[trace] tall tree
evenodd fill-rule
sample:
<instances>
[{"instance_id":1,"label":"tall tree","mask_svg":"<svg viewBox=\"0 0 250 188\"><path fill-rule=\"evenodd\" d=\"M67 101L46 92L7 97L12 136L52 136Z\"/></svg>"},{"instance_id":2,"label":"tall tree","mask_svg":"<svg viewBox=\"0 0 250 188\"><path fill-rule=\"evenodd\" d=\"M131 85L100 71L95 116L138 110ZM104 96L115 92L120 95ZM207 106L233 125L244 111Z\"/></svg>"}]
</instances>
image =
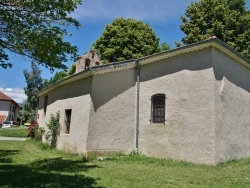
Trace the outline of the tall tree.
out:
<instances>
[{"instance_id":1,"label":"tall tree","mask_svg":"<svg viewBox=\"0 0 250 188\"><path fill-rule=\"evenodd\" d=\"M28 70L24 70L24 74L26 81L27 85L28 86L24 88L27 99L24 103L23 108L20 112L21 118L23 122L33 122L31 121L35 120L36 110L38 103L38 99L36 95L36 93L40 90L42 86L43 80L41 77L41 71L36 63L32 62L31 65L32 70L30 73Z\"/></svg>"},{"instance_id":2,"label":"tall tree","mask_svg":"<svg viewBox=\"0 0 250 188\"><path fill-rule=\"evenodd\" d=\"M80 23L68 15L73 12L77 5L81 3L81 0L27 0L0 0L0 67L6 68L12 65L9 61L9 52L15 53L28 58L53 70L55 68L66 68L66 65L62 62L67 62L69 57L74 60L77 58L77 47L72 45L68 42L63 41L63 37L68 34L65 26L74 26L79 27Z\"/></svg>"},{"instance_id":3,"label":"tall tree","mask_svg":"<svg viewBox=\"0 0 250 188\"><path fill-rule=\"evenodd\" d=\"M247 11L245 0L201 0L198 2L192 2L190 6L187 7L186 11L185 16L180 16L183 23L179 28L187 35L181 40L185 44L189 44L203 40L204 40L212 36L215 36L221 40L227 43L248 58L250 58L250 20L249 11Z\"/></svg>"},{"instance_id":4,"label":"tall tree","mask_svg":"<svg viewBox=\"0 0 250 188\"><path fill-rule=\"evenodd\" d=\"M131 19L118 18L114 20L111 24L107 25L103 33L99 39L93 44L101 56L102 61L105 63L113 62L131 59L140 58L140 57L150 55L154 53L159 52L159 39L155 33L149 25L137 20Z\"/></svg>"}]
</instances>

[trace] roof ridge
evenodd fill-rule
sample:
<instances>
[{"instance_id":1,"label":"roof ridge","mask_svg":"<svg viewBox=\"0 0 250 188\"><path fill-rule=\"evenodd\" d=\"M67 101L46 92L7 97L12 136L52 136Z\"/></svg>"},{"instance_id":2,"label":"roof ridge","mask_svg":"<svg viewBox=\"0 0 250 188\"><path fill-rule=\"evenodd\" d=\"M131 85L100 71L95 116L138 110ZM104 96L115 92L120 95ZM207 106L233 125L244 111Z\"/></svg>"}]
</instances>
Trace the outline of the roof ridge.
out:
<instances>
[{"instance_id":1,"label":"roof ridge","mask_svg":"<svg viewBox=\"0 0 250 188\"><path fill-rule=\"evenodd\" d=\"M15 105L19 106L18 103L11 98L7 95L1 91L0 92L0 100L5 101L10 101L14 103Z\"/></svg>"},{"instance_id":2,"label":"roof ridge","mask_svg":"<svg viewBox=\"0 0 250 188\"><path fill-rule=\"evenodd\" d=\"M12 99L4 93L0 91L0 100L14 100Z\"/></svg>"}]
</instances>

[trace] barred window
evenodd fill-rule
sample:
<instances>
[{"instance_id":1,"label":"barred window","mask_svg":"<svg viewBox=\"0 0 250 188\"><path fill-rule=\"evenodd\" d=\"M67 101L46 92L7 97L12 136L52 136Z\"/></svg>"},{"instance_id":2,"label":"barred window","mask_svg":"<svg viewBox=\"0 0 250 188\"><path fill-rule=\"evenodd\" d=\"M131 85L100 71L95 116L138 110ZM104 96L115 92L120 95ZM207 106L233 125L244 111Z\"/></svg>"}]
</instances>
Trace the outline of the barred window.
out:
<instances>
[{"instance_id":1,"label":"barred window","mask_svg":"<svg viewBox=\"0 0 250 188\"><path fill-rule=\"evenodd\" d=\"M71 109L67 109L66 111L65 109L65 134L69 134L70 132L71 117L71 114L72 110Z\"/></svg>"},{"instance_id":2,"label":"barred window","mask_svg":"<svg viewBox=\"0 0 250 188\"><path fill-rule=\"evenodd\" d=\"M164 123L165 121L165 94L156 94L151 97L151 105L152 103L151 112L151 121L154 123Z\"/></svg>"}]
</instances>

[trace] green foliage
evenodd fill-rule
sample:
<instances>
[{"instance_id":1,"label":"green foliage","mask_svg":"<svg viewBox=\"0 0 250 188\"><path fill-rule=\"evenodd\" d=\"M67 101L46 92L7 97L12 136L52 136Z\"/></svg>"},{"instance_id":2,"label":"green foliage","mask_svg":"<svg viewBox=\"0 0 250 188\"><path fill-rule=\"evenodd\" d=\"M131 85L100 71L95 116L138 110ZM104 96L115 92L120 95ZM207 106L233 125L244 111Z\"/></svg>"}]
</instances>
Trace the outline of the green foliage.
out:
<instances>
[{"instance_id":1,"label":"green foliage","mask_svg":"<svg viewBox=\"0 0 250 188\"><path fill-rule=\"evenodd\" d=\"M112 23L107 25L101 37L93 44L101 56L102 61L105 63L115 62L120 61L139 58L145 56L153 54L159 51L159 39L155 33L149 25L142 22L131 19L117 18Z\"/></svg>"},{"instance_id":2,"label":"green foliage","mask_svg":"<svg viewBox=\"0 0 250 188\"><path fill-rule=\"evenodd\" d=\"M179 28L187 35L181 40L185 44L189 44L203 40L204 40L212 36L215 36L221 40L225 42L231 46L236 50L244 55L248 58L250 58L250 13L245 6L246 5L245 0L201 0L197 2L192 2L190 6L187 7L186 11L185 16L180 16L183 23Z\"/></svg>"},{"instance_id":3,"label":"green foliage","mask_svg":"<svg viewBox=\"0 0 250 188\"><path fill-rule=\"evenodd\" d=\"M45 137L48 143L51 148L56 148L57 140L57 139L59 132L60 122L59 124L60 117L60 113L58 112L57 111L56 115L51 114L51 116L48 124L46 124L49 130L45 133Z\"/></svg>"},{"instance_id":4,"label":"green foliage","mask_svg":"<svg viewBox=\"0 0 250 188\"><path fill-rule=\"evenodd\" d=\"M9 137L26 137L27 133L27 128L23 127L25 128L21 127L16 127L18 128L4 128L6 129L0 128L0 136Z\"/></svg>"},{"instance_id":5,"label":"green foliage","mask_svg":"<svg viewBox=\"0 0 250 188\"><path fill-rule=\"evenodd\" d=\"M29 126L28 130L27 137L30 137L36 140L37 141L42 141L42 138L45 132L45 129L44 128L40 128L37 121L35 121Z\"/></svg>"},{"instance_id":6,"label":"green foliage","mask_svg":"<svg viewBox=\"0 0 250 188\"><path fill-rule=\"evenodd\" d=\"M59 0L10 0L6 1L0 1L0 55L0 66L4 68L11 67L12 64L8 62L9 58L9 52L15 53L30 59L51 69L57 68L61 68L65 69L67 67L62 63L68 61L68 57L74 60L78 58L77 51L77 47L72 45L68 42L63 41L63 37L71 34L67 32L66 27L71 26L80 27L80 23L69 16L76 9L78 4L81 4L81 0L69 0L65 1Z\"/></svg>"},{"instance_id":7,"label":"green foliage","mask_svg":"<svg viewBox=\"0 0 250 188\"><path fill-rule=\"evenodd\" d=\"M34 127L34 132L35 132L34 136L35 134L34 139L37 141L42 141L42 138L45 132L45 129L43 128L41 128L37 126L38 127Z\"/></svg>"},{"instance_id":8,"label":"green foliage","mask_svg":"<svg viewBox=\"0 0 250 188\"><path fill-rule=\"evenodd\" d=\"M163 42L159 47L159 51L161 52L171 50L172 49L170 45L165 42Z\"/></svg>"},{"instance_id":9,"label":"green foliage","mask_svg":"<svg viewBox=\"0 0 250 188\"><path fill-rule=\"evenodd\" d=\"M44 80L42 87L43 88L44 88L58 81L63 79L64 78L68 76L68 73L65 71L59 71L61 72L56 72L55 75L48 80Z\"/></svg>"},{"instance_id":10,"label":"green foliage","mask_svg":"<svg viewBox=\"0 0 250 188\"><path fill-rule=\"evenodd\" d=\"M69 76L74 74L76 71L76 63L73 63L70 68L69 67L68 74Z\"/></svg>"},{"instance_id":11,"label":"green foliage","mask_svg":"<svg viewBox=\"0 0 250 188\"><path fill-rule=\"evenodd\" d=\"M49 85L53 85L52 84L65 78L68 76L70 76L74 74L76 70L76 63L73 63L69 69L68 71L60 71L55 73L55 75L48 80L44 80L44 81L42 85L42 89L49 86Z\"/></svg>"},{"instance_id":12,"label":"green foliage","mask_svg":"<svg viewBox=\"0 0 250 188\"><path fill-rule=\"evenodd\" d=\"M40 142L35 142L32 138L24 142L4 141L0 141L0 154L1 158L0 167L1 187L69 187L73 188L80 187L141 187L145 188L152 187L162 188L171 187L192 187L213 188L249 187L250 169L250 159L236 161L225 163L215 166L201 165L184 162L140 156L135 159L134 156L125 155L118 153L116 157L112 160L96 160L87 162L82 156L70 154L47 147Z\"/></svg>"},{"instance_id":13,"label":"green foliage","mask_svg":"<svg viewBox=\"0 0 250 188\"><path fill-rule=\"evenodd\" d=\"M38 103L38 99L36 95L37 92L41 89L43 81L41 77L41 71L36 63L32 62L31 65L32 71L30 72L27 71L29 70L24 70L24 74L26 81L27 87L24 88L25 94L27 95L27 99L24 103L23 108L20 112L20 117L21 115L22 122L26 123L27 122L33 122L36 118L36 110Z\"/></svg>"}]
</instances>

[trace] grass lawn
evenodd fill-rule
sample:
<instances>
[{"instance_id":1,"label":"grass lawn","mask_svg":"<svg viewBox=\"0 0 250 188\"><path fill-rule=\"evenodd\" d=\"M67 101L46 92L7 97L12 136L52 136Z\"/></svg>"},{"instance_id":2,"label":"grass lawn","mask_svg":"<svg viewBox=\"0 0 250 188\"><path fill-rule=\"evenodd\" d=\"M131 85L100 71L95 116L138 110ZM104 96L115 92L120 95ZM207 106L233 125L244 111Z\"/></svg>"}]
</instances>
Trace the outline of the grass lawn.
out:
<instances>
[{"instance_id":1,"label":"grass lawn","mask_svg":"<svg viewBox=\"0 0 250 188\"><path fill-rule=\"evenodd\" d=\"M27 127L15 127L13 128L0 128L0 136L11 137L26 137L27 133Z\"/></svg>"},{"instance_id":2,"label":"grass lawn","mask_svg":"<svg viewBox=\"0 0 250 188\"><path fill-rule=\"evenodd\" d=\"M32 140L28 140L24 142L12 141L0 141L0 187L78 187L134 187L138 188L157 187L216 187L250 187L250 159L237 161L233 161L215 166L199 165L183 162L164 160L133 155L129 156L127 155L117 154L101 160L94 159L87 162L83 157L62 152L47 148L40 143Z\"/></svg>"}]
</instances>

